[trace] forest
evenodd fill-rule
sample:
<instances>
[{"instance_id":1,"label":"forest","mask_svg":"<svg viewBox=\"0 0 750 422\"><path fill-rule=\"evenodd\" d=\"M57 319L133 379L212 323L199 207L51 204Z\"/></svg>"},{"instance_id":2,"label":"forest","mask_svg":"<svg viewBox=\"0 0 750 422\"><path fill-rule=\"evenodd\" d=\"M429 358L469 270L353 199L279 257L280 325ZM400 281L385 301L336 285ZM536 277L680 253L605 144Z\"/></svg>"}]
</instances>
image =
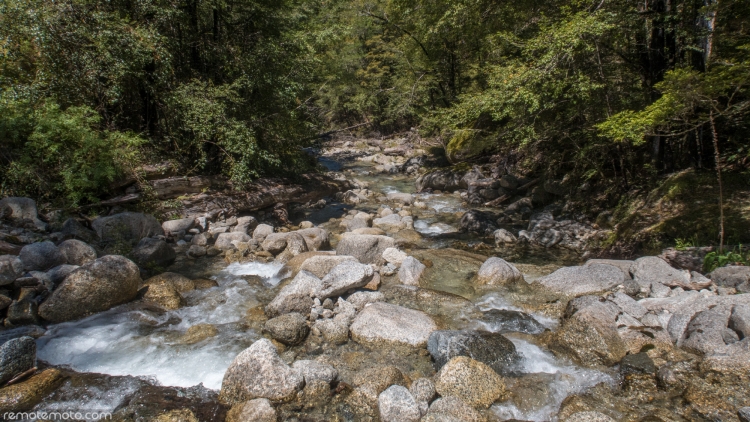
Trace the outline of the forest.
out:
<instances>
[{"instance_id":1,"label":"forest","mask_svg":"<svg viewBox=\"0 0 750 422\"><path fill-rule=\"evenodd\" d=\"M499 156L505 166L538 173L598 192L599 199L614 204L626 192L655 186L663 175L686 169L743 174L749 162L750 2L739 0L619 0L425 1L403 0L250 0L5 0L0 6L0 184L2 195L31 196L75 205L98 202L114 181L148 163L170 161L185 174L225 175L236 189L261 176L293 175L316 170L303 148L313 145L318 134L353 126L364 136L385 136L412 131L455 164L477 162Z\"/></svg>"}]
</instances>

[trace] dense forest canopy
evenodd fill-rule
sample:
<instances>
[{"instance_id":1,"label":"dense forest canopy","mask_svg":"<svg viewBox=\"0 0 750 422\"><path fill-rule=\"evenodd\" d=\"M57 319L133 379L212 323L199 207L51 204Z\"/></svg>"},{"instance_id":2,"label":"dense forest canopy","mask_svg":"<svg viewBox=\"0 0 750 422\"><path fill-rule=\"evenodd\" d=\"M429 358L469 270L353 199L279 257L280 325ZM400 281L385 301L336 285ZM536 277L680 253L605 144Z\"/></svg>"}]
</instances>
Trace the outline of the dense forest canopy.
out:
<instances>
[{"instance_id":1,"label":"dense forest canopy","mask_svg":"<svg viewBox=\"0 0 750 422\"><path fill-rule=\"evenodd\" d=\"M444 148L452 163L479 161L493 154L503 156L506 164L568 181L573 186L595 183L614 197L635 186L649 185L661 174L687 168L714 168L717 158L727 168L742 168L749 162L750 2L743 0L599 0L445 1L143 0L5 0L0 6L0 125L2 194L64 198L76 204L98 200L114 180L145 162L172 161L186 174L225 174L237 188L261 175L288 175L315 169L303 150L317 133L367 122L366 133L392 134L412 129Z\"/></svg>"}]
</instances>

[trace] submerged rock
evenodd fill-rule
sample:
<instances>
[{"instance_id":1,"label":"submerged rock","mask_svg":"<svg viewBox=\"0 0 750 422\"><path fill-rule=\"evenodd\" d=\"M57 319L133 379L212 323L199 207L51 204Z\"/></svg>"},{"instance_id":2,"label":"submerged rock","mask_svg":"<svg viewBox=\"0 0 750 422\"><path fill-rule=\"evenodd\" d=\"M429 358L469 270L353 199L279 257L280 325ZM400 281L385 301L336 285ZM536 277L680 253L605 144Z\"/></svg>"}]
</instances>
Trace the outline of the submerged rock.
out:
<instances>
[{"instance_id":1,"label":"submerged rock","mask_svg":"<svg viewBox=\"0 0 750 422\"><path fill-rule=\"evenodd\" d=\"M377 346L399 345L410 347L424 347L431 333L438 329L435 323L428 315L423 312L381 302L368 304L356 317L350 328L352 338L359 343L371 344Z\"/></svg>"},{"instance_id":2,"label":"submerged rock","mask_svg":"<svg viewBox=\"0 0 750 422\"><path fill-rule=\"evenodd\" d=\"M476 408L486 408L506 394L505 384L502 378L492 369L483 363L464 356L459 356L453 358L445 364L436 376L436 390L443 397L455 397Z\"/></svg>"},{"instance_id":3,"label":"submerged rock","mask_svg":"<svg viewBox=\"0 0 750 422\"><path fill-rule=\"evenodd\" d=\"M509 263L501 258L497 257L490 257L481 266L477 274L477 282L481 285L504 285L524 281L523 275L514 265Z\"/></svg>"},{"instance_id":4,"label":"submerged rock","mask_svg":"<svg viewBox=\"0 0 750 422\"><path fill-rule=\"evenodd\" d=\"M62 322L80 318L90 314L103 311L120 304L125 303L135 298L141 279L137 265L123 256L115 255L107 255L81 267L69 274L62 283L39 307L39 316L51 322Z\"/></svg>"},{"instance_id":5,"label":"submerged rock","mask_svg":"<svg viewBox=\"0 0 750 422\"><path fill-rule=\"evenodd\" d=\"M381 393L378 397L378 405L381 422L418 422L422 416L416 401L408 389L402 386L396 385L392 385Z\"/></svg>"},{"instance_id":6,"label":"submerged rock","mask_svg":"<svg viewBox=\"0 0 750 422\"><path fill-rule=\"evenodd\" d=\"M278 355L276 349L269 339L260 339L237 356L226 371L222 384L219 398L222 403L232 405L257 398L265 398L275 402L286 402L293 399L304 384L304 379L299 370L289 367Z\"/></svg>"},{"instance_id":7,"label":"submerged rock","mask_svg":"<svg viewBox=\"0 0 750 422\"><path fill-rule=\"evenodd\" d=\"M434 361L435 368L439 369L456 356L465 356L484 363L500 374L510 373L514 364L520 359L512 342L500 334L486 332L463 330L442 330L431 333L428 341L427 348Z\"/></svg>"}]
</instances>

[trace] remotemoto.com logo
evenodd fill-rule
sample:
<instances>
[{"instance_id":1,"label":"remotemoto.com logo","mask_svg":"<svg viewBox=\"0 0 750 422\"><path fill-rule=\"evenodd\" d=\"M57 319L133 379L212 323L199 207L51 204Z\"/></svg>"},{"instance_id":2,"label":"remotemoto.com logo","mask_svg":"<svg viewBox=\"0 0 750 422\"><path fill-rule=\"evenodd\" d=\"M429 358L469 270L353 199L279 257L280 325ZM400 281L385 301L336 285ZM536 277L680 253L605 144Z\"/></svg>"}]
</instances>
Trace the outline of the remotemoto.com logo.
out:
<instances>
[{"instance_id":1,"label":"remotemoto.com logo","mask_svg":"<svg viewBox=\"0 0 750 422\"><path fill-rule=\"evenodd\" d=\"M28 420L46 420L50 421L65 420L84 420L88 421L95 420L112 420L112 414L104 412L79 412L75 411L57 412L41 412L7 412L3 414L3 420L17 420L21 421Z\"/></svg>"}]
</instances>

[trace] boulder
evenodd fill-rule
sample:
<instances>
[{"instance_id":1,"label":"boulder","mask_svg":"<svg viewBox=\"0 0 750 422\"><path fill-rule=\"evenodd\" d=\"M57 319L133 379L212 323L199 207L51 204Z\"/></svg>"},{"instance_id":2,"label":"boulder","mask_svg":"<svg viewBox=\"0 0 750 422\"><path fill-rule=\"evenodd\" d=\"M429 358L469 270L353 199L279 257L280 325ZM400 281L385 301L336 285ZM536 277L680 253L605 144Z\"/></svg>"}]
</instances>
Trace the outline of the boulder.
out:
<instances>
[{"instance_id":1,"label":"boulder","mask_svg":"<svg viewBox=\"0 0 750 422\"><path fill-rule=\"evenodd\" d=\"M740 338L742 339L750 337L750 306L746 305L734 305L729 322L729 328L730 328L738 333Z\"/></svg>"},{"instance_id":2,"label":"boulder","mask_svg":"<svg viewBox=\"0 0 750 422\"><path fill-rule=\"evenodd\" d=\"M296 232L290 232L286 238L286 246L284 249L275 259L279 262L286 262L296 256L308 251L308 247L303 236Z\"/></svg>"},{"instance_id":3,"label":"boulder","mask_svg":"<svg viewBox=\"0 0 750 422\"><path fill-rule=\"evenodd\" d=\"M99 242L98 235L94 231L87 228L77 220L73 218L68 218L63 224L63 226L60 232L64 239L78 239L90 244Z\"/></svg>"},{"instance_id":4,"label":"boulder","mask_svg":"<svg viewBox=\"0 0 750 422\"><path fill-rule=\"evenodd\" d=\"M143 283L145 284L168 283L174 286L177 292L183 293L194 290L196 287L194 281L180 274L169 272L164 272L148 279ZM214 281L213 285L216 285Z\"/></svg>"},{"instance_id":5,"label":"boulder","mask_svg":"<svg viewBox=\"0 0 750 422\"><path fill-rule=\"evenodd\" d=\"M30 220L38 230L46 230L48 225L38 218L38 212L35 201L33 199L22 197L6 197L0 200L0 218L9 218L15 220Z\"/></svg>"},{"instance_id":6,"label":"boulder","mask_svg":"<svg viewBox=\"0 0 750 422\"><path fill-rule=\"evenodd\" d=\"M237 243L243 242L248 242L252 239L247 234L240 232L226 232L224 233L220 233L216 239L214 246L221 250L231 250L237 248Z\"/></svg>"},{"instance_id":7,"label":"boulder","mask_svg":"<svg viewBox=\"0 0 750 422\"><path fill-rule=\"evenodd\" d=\"M466 232L475 233L484 236L492 235L497 229L495 222L495 218L491 214L477 210L468 210L462 217L459 222L459 230Z\"/></svg>"},{"instance_id":8,"label":"boulder","mask_svg":"<svg viewBox=\"0 0 750 422\"><path fill-rule=\"evenodd\" d=\"M193 244L188 248L188 250L186 253L188 257L197 259L198 258L205 256L207 254L207 250L206 246L201 246Z\"/></svg>"},{"instance_id":9,"label":"boulder","mask_svg":"<svg viewBox=\"0 0 750 422\"><path fill-rule=\"evenodd\" d=\"M32 337L24 336L19 338L11 339L0 346L0 384L4 385L16 376L21 374L36 366L36 342Z\"/></svg>"},{"instance_id":10,"label":"boulder","mask_svg":"<svg viewBox=\"0 0 750 422\"><path fill-rule=\"evenodd\" d=\"M273 255L277 255L286 249L287 243L287 239L291 233L271 233L265 237L261 245L264 250L269 252L273 254Z\"/></svg>"},{"instance_id":11,"label":"boulder","mask_svg":"<svg viewBox=\"0 0 750 422\"><path fill-rule=\"evenodd\" d=\"M269 399L259 398L239 403L232 407L227 414L226 422L277 422L278 420L277 412L273 407Z\"/></svg>"},{"instance_id":12,"label":"boulder","mask_svg":"<svg viewBox=\"0 0 750 422\"><path fill-rule=\"evenodd\" d=\"M299 268L299 270L307 271L321 278L325 277L336 266L344 262L357 262L355 258L350 256L334 255L316 255L305 260Z\"/></svg>"},{"instance_id":13,"label":"boulder","mask_svg":"<svg viewBox=\"0 0 750 422\"><path fill-rule=\"evenodd\" d=\"M292 367L300 371L304 378L306 383L310 383L317 380L326 382L326 383L331 384L338 379L338 371L331 365L313 360L298 360L293 363Z\"/></svg>"},{"instance_id":14,"label":"boulder","mask_svg":"<svg viewBox=\"0 0 750 422\"><path fill-rule=\"evenodd\" d=\"M418 286L420 277L426 268L426 266L413 257L407 257L402 263L398 273L398 277L402 284L407 285Z\"/></svg>"},{"instance_id":15,"label":"boulder","mask_svg":"<svg viewBox=\"0 0 750 422\"><path fill-rule=\"evenodd\" d=\"M392 192L385 195L389 201L393 201L405 205L412 205L415 199L413 194L406 193L396 192Z\"/></svg>"},{"instance_id":16,"label":"boulder","mask_svg":"<svg viewBox=\"0 0 750 422\"><path fill-rule=\"evenodd\" d=\"M70 239L64 241L58 245L58 249L66 258L68 264L73 265L81 266L93 261L97 258L97 253L94 248L80 240L74 239Z\"/></svg>"},{"instance_id":17,"label":"boulder","mask_svg":"<svg viewBox=\"0 0 750 422\"><path fill-rule=\"evenodd\" d=\"M502 335L497 333L463 330L442 330L431 333L428 341L427 348L433 359L435 366L438 370L455 356L465 356L484 363L500 374L510 373L512 366L521 360L512 342Z\"/></svg>"},{"instance_id":18,"label":"boulder","mask_svg":"<svg viewBox=\"0 0 750 422\"><path fill-rule=\"evenodd\" d=\"M455 397L475 408L486 408L506 394L505 384L502 378L491 368L483 363L464 356L458 356L447 362L436 375L436 391L443 397Z\"/></svg>"},{"instance_id":19,"label":"boulder","mask_svg":"<svg viewBox=\"0 0 750 422\"><path fill-rule=\"evenodd\" d=\"M385 297L383 293L375 291L357 291L347 297L347 302L352 303L358 311L364 308L364 306L370 303L379 302L385 301Z\"/></svg>"},{"instance_id":20,"label":"boulder","mask_svg":"<svg viewBox=\"0 0 750 422\"><path fill-rule=\"evenodd\" d=\"M165 235L161 226L153 216L141 213L125 212L109 216L96 218L92 223L92 227L96 232L101 241L108 245L113 246L122 243L132 246L139 242L141 239L158 235Z\"/></svg>"},{"instance_id":21,"label":"boulder","mask_svg":"<svg viewBox=\"0 0 750 422\"><path fill-rule=\"evenodd\" d=\"M745 293L750 293L750 267L746 266L724 266L716 269L708 275L717 286L724 287L734 287L738 292Z\"/></svg>"},{"instance_id":22,"label":"boulder","mask_svg":"<svg viewBox=\"0 0 750 422\"><path fill-rule=\"evenodd\" d=\"M589 294L605 292L623 283L623 276L620 269L610 265L595 264L587 266L564 267L547 276L541 278L537 282L553 292L570 296L580 296Z\"/></svg>"},{"instance_id":23,"label":"boulder","mask_svg":"<svg viewBox=\"0 0 750 422\"><path fill-rule=\"evenodd\" d=\"M426 413L429 407L430 402L434 399L436 392L434 382L429 378L419 378L414 380L409 388L409 390L417 403L422 414Z\"/></svg>"},{"instance_id":24,"label":"boulder","mask_svg":"<svg viewBox=\"0 0 750 422\"><path fill-rule=\"evenodd\" d=\"M614 266L618 268L622 271L624 280L632 280L632 277L630 273L630 269L635 261L627 260L601 259L589 259L583 266L588 266L598 264L610 265Z\"/></svg>"},{"instance_id":25,"label":"boulder","mask_svg":"<svg viewBox=\"0 0 750 422\"><path fill-rule=\"evenodd\" d=\"M194 227L195 222L195 218L185 218L181 219L166 221L162 223L162 228L165 233L175 235L181 233L187 233L190 229Z\"/></svg>"},{"instance_id":26,"label":"boulder","mask_svg":"<svg viewBox=\"0 0 750 422\"><path fill-rule=\"evenodd\" d=\"M330 247L328 230L316 227L297 230L296 233L303 237L309 251L317 251L322 249L326 249Z\"/></svg>"},{"instance_id":27,"label":"boulder","mask_svg":"<svg viewBox=\"0 0 750 422\"><path fill-rule=\"evenodd\" d=\"M706 354L726 345L725 332L728 328L729 322L732 315L732 305L728 304L723 304L697 313L692 319L688 325L681 345L684 349L701 354ZM739 340L734 333L735 342Z\"/></svg>"},{"instance_id":28,"label":"boulder","mask_svg":"<svg viewBox=\"0 0 750 422\"><path fill-rule=\"evenodd\" d=\"M65 256L52 241L45 241L30 244L23 247L20 252L19 258L23 264L24 271L45 271L53 267L67 263Z\"/></svg>"},{"instance_id":29,"label":"boulder","mask_svg":"<svg viewBox=\"0 0 750 422\"><path fill-rule=\"evenodd\" d=\"M433 172L425 173L416 180L416 188L417 192L422 192L425 190L439 190L447 192L452 192L459 189L468 187L461 185L462 174L457 173L450 170L438 170Z\"/></svg>"},{"instance_id":30,"label":"boulder","mask_svg":"<svg viewBox=\"0 0 750 422\"><path fill-rule=\"evenodd\" d=\"M322 280L322 287L316 296L322 299L339 296L350 290L362 287L369 283L373 276L374 272L371 266L348 260L347 260L335 266Z\"/></svg>"},{"instance_id":31,"label":"boulder","mask_svg":"<svg viewBox=\"0 0 750 422\"><path fill-rule=\"evenodd\" d=\"M317 296L322 289L323 285L321 280L312 273L305 271L300 271L289 284L283 287L274 299L265 308L266 313L271 317L292 312L298 312L304 315L308 315L313 305L313 296Z\"/></svg>"},{"instance_id":32,"label":"boulder","mask_svg":"<svg viewBox=\"0 0 750 422\"><path fill-rule=\"evenodd\" d=\"M503 228L496 230L493 234L495 240L495 244L498 246L505 244L512 244L517 243L518 240L516 236L509 231Z\"/></svg>"},{"instance_id":33,"label":"boulder","mask_svg":"<svg viewBox=\"0 0 750 422\"><path fill-rule=\"evenodd\" d=\"M167 310L174 310L180 308L184 302L183 298L172 283L166 280L152 281L150 279L145 282L146 291L143 296L143 300L156 304Z\"/></svg>"},{"instance_id":34,"label":"boulder","mask_svg":"<svg viewBox=\"0 0 750 422\"><path fill-rule=\"evenodd\" d=\"M309 328L307 324L307 318L299 313L294 312L292 313L284 314L266 321L264 327L264 331L270 334L272 338L286 345L297 345L303 342L309 333Z\"/></svg>"},{"instance_id":35,"label":"boulder","mask_svg":"<svg viewBox=\"0 0 750 422\"><path fill-rule=\"evenodd\" d=\"M421 413L416 401L408 389L402 386L396 385L392 385L381 393L378 397L378 405L380 420L384 422L418 422L421 417Z\"/></svg>"},{"instance_id":36,"label":"boulder","mask_svg":"<svg viewBox=\"0 0 750 422\"><path fill-rule=\"evenodd\" d=\"M640 319L649 311L638 302L629 296L621 292L617 292L607 297L608 299L614 303L622 309L626 313L636 319Z\"/></svg>"},{"instance_id":37,"label":"boulder","mask_svg":"<svg viewBox=\"0 0 750 422\"><path fill-rule=\"evenodd\" d=\"M258 222L254 217L250 216L241 217L237 218L237 225L231 230L234 232L238 232L248 234L252 234L252 231L258 226Z\"/></svg>"},{"instance_id":38,"label":"boulder","mask_svg":"<svg viewBox=\"0 0 750 422\"><path fill-rule=\"evenodd\" d=\"M155 238L143 238L137 245L130 254L134 261L140 266L144 268L166 267L174 263L176 257L176 253L172 247L163 240Z\"/></svg>"},{"instance_id":39,"label":"boulder","mask_svg":"<svg viewBox=\"0 0 750 422\"><path fill-rule=\"evenodd\" d=\"M477 282L481 285L505 285L514 283L524 281L522 273L513 265L498 257L490 257L481 266L477 274Z\"/></svg>"},{"instance_id":40,"label":"boulder","mask_svg":"<svg viewBox=\"0 0 750 422\"><path fill-rule=\"evenodd\" d=\"M403 221L401 216L397 214L391 214L384 217L373 219L373 227L379 228L387 232L396 232L403 229L407 228L407 224Z\"/></svg>"},{"instance_id":41,"label":"boulder","mask_svg":"<svg viewBox=\"0 0 750 422\"><path fill-rule=\"evenodd\" d=\"M141 282L138 266L123 256L115 255L107 255L81 267L68 275L62 283L39 307L39 315L46 320L52 322L62 322L80 318L90 314L103 311L131 300L137 295L138 287Z\"/></svg>"},{"instance_id":42,"label":"boulder","mask_svg":"<svg viewBox=\"0 0 750 422\"><path fill-rule=\"evenodd\" d=\"M378 263L382 261L382 255L385 250L396 246L393 238L385 236L375 235L365 235L347 234L339 242L336 248L337 255L343 255L352 256L360 262L365 264Z\"/></svg>"},{"instance_id":43,"label":"boulder","mask_svg":"<svg viewBox=\"0 0 750 422\"><path fill-rule=\"evenodd\" d=\"M263 242L268 235L274 233L274 227L266 224L259 224L254 230L251 237L259 242Z\"/></svg>"},{"instance_id":44,"label":"boulder","mask_svg":"<svg viewBox=\"0 0 750 422\"><path fill-rule=\"evenodd\" d=\"M53 368L49 368L34 375L22 382L5 387L0 390L0 414L5 414L9 412L17 412L30 410L39 403L62 383L64 379L63 374L57 369Z\"/></svg>"},{"instance_id":45,"label":"boulder","mask_svg":"<svg viewBox=\"0 0 750 422\"><path fill-rule=\"evenodd\" d=\"M299 370L289 367L278 355L275 347L269 339L260 339L242 352L231 363L224 376L219 397L220 401L227 405L234 405L241 402L258 398L265 398L275 402L285 402L293 400L304 385L304 379Z\"/></svg>"},{"instance_id":46,"label":"boulder","mask_svg":"<svg viewBox=\"0 0 750 422\"><path fill-rule=\"evenodd\" d=\"M357 316L350 327L352 338L359 343L386 347L390 345L403 346L414 348L420 348L426 345L430 334L438 328L435 322L426 314L419 311L381 302L368 304Z\"/></svg>"},{"instance_id":47,"label":"boulder","mask_svg":"<svg viewBox=\"0 0 750 422\"><path fill-rule=\"evenodd\" d=\"M686 281L686 274L683 270L679 270L672 267L665 261L659 257L649 256L636 259L629 270L632 275L634 280L643 286L648 285L652 282L656 282L668 286ZM687 280L689 283L689 275L688 273Z\"/></svg>"}]
</instances>

